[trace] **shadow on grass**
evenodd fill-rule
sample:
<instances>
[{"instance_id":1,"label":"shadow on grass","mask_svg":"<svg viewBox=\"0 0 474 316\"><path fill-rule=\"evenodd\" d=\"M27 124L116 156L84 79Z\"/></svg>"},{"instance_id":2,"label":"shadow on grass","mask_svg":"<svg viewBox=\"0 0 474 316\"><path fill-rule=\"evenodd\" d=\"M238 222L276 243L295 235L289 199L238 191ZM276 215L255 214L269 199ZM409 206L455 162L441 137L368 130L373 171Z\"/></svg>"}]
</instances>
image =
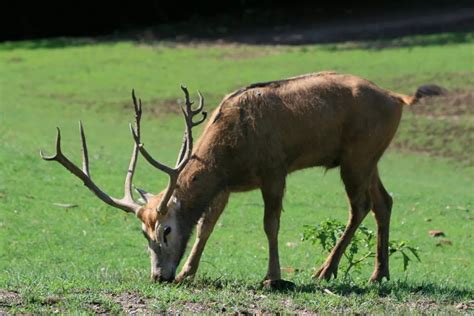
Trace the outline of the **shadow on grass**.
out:
<instances>
[{"instance_id":1,"label":"shadow on grass","mask_svg":"<svg viewBox=\"0 0 474 316\"><path fill-rule=\"evenodd\" d=\"M288 24L281 21L270 24L250 22L244 23L239 19L222 16L207 20L195 19L169 24L162 24L147 28L119 32L106 36L77 38L61 37L49 39L32 40L0 43L0 50L59 48L108 43L112 44L123 41L130 41L139 44L152 45L165 44L169 45L206 44L216 44L220 45L224 43L255 45L301 45L337 43L346 43L342 45L328 45L327 49L379 49L406 46L444 45L458 43L473 42L474 20L474 9L470 8L441 11L434 11L428 14L425 10L408 14L393 14L381 16L377 14L367 17L339 18L321 22L310 20L306 20Z\"/></svg>"},{"instance_id":2,"label":"shadow on grass","mask_svg":"<svg viewBox=\"0 0 474 316\"><path fill-rule=\"evenodd\" d=\"M58 49L70 47L75 47L104 44L116 44L120 42L130 42L136 45L163 45L172 47L177 44L186 45L186 44L197 45L201 44L208 45L219 45L223 43L236 44L256 44L242 42L230 36L222 42L211 37L207 38L196 37L192 34L184 36L185 39L174 38L173 36L164 36L154 35L150 37L142 37L138 35L129 36L127 35L107 37L85 38L71 38L63 37L48 39L32 40L0 43L0 51L6 51L20 49ZM333 51L361 49L368 50L378 50L392 48L423 46L435 46L470 43L474 42L474 33L470 32L460 32L456 33L443 33L425 36L426 35L418 35L370 40L353 38L353 41L349 38L339 41L335 38L333 41L309 42L303 44L324 44L320 47L326 50ZM295 45L288 43L279 43L284 44ZM277 43L266 43L269 45Z\"/></svg>"},{"instance_id":3,"label":"shadow on grass","mask_svg":"<svg viewBox=\"0 0 474 316\"><path fill-rule=\"evenodd\" d=\"M0 50L31 49L42 49L63 48L70 47L91 45L110 42L111 43L115 41L105 39L97 38L83 38L57 37L59 38L39 39L35 40L13 41L8 41L0 44Z\"/></svg>"},{"instance_id":4,"label":"shadow on grass","mask_svg":"<svg viewBox=\"0 0 474 316\"><path fill-rule=\"evenodd\" d=\"M458 33L444 33L433 35L428 35L426 36L418 35L388 39L367 40L346 42L338 44L332 44L324 45L323 48L327 50L333 51L361 49L366 50L379 50L393 48L424 46L439 46L446 45L470 43L474 41L474 34L467 32L462 32Z\"/></svg>"},{"instance_id":5,"label":"shadow on grass","mask_svg":"<svg viewBox=\"0 0 474 316\"><path fill-rule=\"evenodd\" d=\"M361 295L365 294L374 293L381 297L392 295L399 296L414 295L434 297L439 296L455 300L466 299L472 299L474 295L474 291L464 288L459 288L430 282L414 283L399 280L399 281L386 282L381 284L358 284L347 282L328 282L327 285L311 283L301 285L296 287L295 291L309 293L318 292L325 289L328 289L335 294L343 296L347 296L353 294Z\"/></svg>"},{"instance_id":6,"label":"shadow on grass","mask_svg":"<svg viewBox=\"0 0 474 316\"><path fill-rule=\"evenodd\" d=\"M474 291L466 288L460 288L452 286L429 282L412 282L400 280L385 282L381 284L362 283L358 283L347 281L342 281L336 280L327 282L325 281L319 282L315 280L311 282L300 284L296 284L293 289L273 290L263 289L262 284L255 284L247 283L237 280L216 279L206 278L201 278L197 280L183 283L182 286L191 288L196 286L201 288L206 287L214 290L229 289L237 291L243 290L248 291L270 291L280 293L327 293L327 290L335 295L342 296L374 294L380 297L393 296L399 297L416 296L432 298L441 297L445 300L457 301L466 300L472 300L474 297Z\"/></svg>"}]
</instances>

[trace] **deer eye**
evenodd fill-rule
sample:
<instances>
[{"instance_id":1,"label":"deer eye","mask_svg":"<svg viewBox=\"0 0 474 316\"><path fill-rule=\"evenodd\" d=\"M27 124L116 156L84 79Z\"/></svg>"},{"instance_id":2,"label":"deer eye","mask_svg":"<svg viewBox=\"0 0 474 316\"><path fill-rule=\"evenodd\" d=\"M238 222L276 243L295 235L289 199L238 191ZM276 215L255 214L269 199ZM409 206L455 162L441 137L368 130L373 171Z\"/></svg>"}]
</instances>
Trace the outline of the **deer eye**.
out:
<instances>
[{"instance_id":1,"label":"deer eye","mask_svg":"<svg viewBox=\"0 0 474 316\"><path fill-rule=\"evenodd\" d=\"M163 240L166 245L167 243L167 234L168 236L171 232L171 227L167 226L164 227L163 236Z\"/></svg>"}]
</instances>

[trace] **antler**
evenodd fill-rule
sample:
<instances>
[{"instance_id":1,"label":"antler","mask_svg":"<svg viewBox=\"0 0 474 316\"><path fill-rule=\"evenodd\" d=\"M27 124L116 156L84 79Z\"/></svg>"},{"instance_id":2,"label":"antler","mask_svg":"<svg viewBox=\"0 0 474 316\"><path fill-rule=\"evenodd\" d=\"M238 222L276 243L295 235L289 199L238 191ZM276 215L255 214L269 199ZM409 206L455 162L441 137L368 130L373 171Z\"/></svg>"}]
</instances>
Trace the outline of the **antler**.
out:
<instances>
[{"instance_id":1,"label":"antler","mask_svg":"<svg viewBox=\"0 0 474 316\"><path fill-rule=\"evenodd\" d=\"M51 156L45 156L41 150L40 153L41 158L48 161L56 161L62 165L74 175L83 181L84 185L96 195L99 199L112 206L123 210L127 212L137 213L141 205L134 201L132 193L132 184L133 176L135 171L138 153L138 145L135 143L124 184L124 197L120 199L115 198L110 196L101 190L92 180L90 175L87 145L82 122L79 122L80 134L81 138L83 158L82 161L82 170L73 163L62 153L61 146L61 138L60 129L57 127L56 150L56 154ZM132 96L134 101L136 120L139 123L141 115L141 101L137 106L134 93L132 90Z\"/></svg>"},{"instance_id":2,"label":"antler","mask_svg":"<svg viewBox=\"0 0 474 316\"><path fill-rule=\"evenodd\" d=\"M192 128L202 123L207 118L207 113L203 111L204 103L204 98L198 90L199 100L199 105L197 109L192 109L193 102L190 101L189 97L189 93L186 87L182 85L181 88L185 95L185 106L180 106L185 120L185 130L182 144L175 167L173 168L169 167L154 159L148 152L140 141L140 125L139 116L135 124L135 128L131 128L132 134L140 152L149 163L158 169L168 174L169 178L168 185L165 191L165 193L156 211L164 216L166 213L166 207L171 197L176 186L177 180L179 175L192 156L193 143ZM193 118L200 113L202 114L202 118L194 123ZM137 111L136 101L134 98L135 111Z\"/></svg>"}]
</instances>

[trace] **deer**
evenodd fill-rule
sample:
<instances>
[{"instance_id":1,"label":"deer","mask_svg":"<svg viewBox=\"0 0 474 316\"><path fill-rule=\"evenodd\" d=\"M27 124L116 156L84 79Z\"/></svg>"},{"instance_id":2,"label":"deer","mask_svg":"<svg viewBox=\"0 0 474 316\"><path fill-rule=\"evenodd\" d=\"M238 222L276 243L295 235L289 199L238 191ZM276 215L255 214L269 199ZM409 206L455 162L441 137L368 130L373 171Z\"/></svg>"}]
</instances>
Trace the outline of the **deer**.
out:
<instances>
[{"instance_id":1,"label":"deer","mask_svg":"<svg viewBox=\"0 0 474 316\"><path fill-rule=\"evenodd\" d=\"M386 90L365 79L352 75L328 71L303 75L275 81L255 83L226 95L212 114L194 147L192 129L206 119L207 113L203 111L204 99L199 91L199 106L194 109L187 88L182 86L186 101L181 107L185 123L183 142L174 168L155 160L141 141L141 128L142 104L131 91L135 112L135 123L130 125L134 146L125 182L124 197L119 199L107 195L90 178L87 149L83 128L80 122L83 159L82 170L62 154L58 127L55 156L46 156L40 151L42 159L57 161L78 178L102 201L121 210L135 214L142 223L143 234L147 240L151 261L151 279L160 282L180 282L194 277L206 244L232 193L260 189L264 204L263 226L268 242L268 267L262 284L272 288L291 286L291 282L282 280L281 275L278 245L278 236L287 175L298 170L315 167L330 169L339 168L349 204L349 218L344 232L322 265L314 274L314 278L325 279L336 277L340 260L358 227L371 210L375 218L377 235L375 266L369 281L380 282L385 278L389 280L389 228L393 201L382 182L377 165L396 132L405 106L414 104L422 97L420 93L410 96ZM132 193L132 180L139 152L150 164L169 176L167 188L158 194L152 194L137 188L144 203L135 202ZM175 274L195 226L197 238L179 274ZM200 114L201 118L195 122L195 117Z\"/></svg>"}]
</instances>

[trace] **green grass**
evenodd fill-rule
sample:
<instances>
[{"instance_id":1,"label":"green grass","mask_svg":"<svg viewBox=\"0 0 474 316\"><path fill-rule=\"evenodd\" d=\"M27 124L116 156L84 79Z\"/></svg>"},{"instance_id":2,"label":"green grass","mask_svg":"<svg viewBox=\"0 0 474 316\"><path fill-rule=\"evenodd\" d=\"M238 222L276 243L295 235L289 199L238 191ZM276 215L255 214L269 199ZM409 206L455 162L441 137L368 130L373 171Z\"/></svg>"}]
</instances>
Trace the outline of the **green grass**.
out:
<instances>
[{"instance_id":1,"label":"green grass","mask_svg":"<svg viewBox=\"0 0 474 316\"><path fill-rule=\"evenodd\" d=\"M410 94L421 84L433 82L452 90L470 91L474 88L473 46L472 34L447 35L416 38L423 46L409 39L395 40L392 48L372 49L364 43L359 46L319 45L297 47L221 46L174 47L168 43L147 45L130 42L93 43L50 48L40 42L0 43L0 288L16 297L8 300L0 289L0 311L47 313L56 311L66 313L119 312L128 310L126 300L135 309L145 306L150 312L304 312L399 313L456 312L456 305L474 300L473 193L474 169L470 160L472 149L472 111L431 124L429 115L407 109L396 142L405 148L428 152L432 155L390 149L381 162L381 175L395 202L390 238L406 240L420 248L421 263L413 263L404 274L400 257L391 259L392 280L379 286L366 283L372 269L372 262L352 277L352 281L317 282L311 278L312 269L324 260L326 254L299 240L305 224L315 224L327 218L346 220L347 207L342 184L336 170L325 173L320 169L305 170L289 176L280 236L281 266L295 268L297 272L283 274L285 278L296 283L296 290L287 292L268 292L259 287L267 265L266 239L262 228L263 204L258 191L233 196L206 248L196 281L182 285L153 284L148 280L149 260L138 219L104 205L58 164L42 162L38 154L40 147L51 153L54 149L55 126L61 126L63 133L63 149L74 161L80 162L77 120L83 120L88 137L92 176L111 195L120 195L132 144L127 125L132 118L129 90L136 88L145 103L144 141L157 157L169 163L174 161L181 139L182 123L170 104L182 96L178 85L185 82L192 91L199 88L206 97L208 109L215 107L224 94L249 83L328 69L360 75L386 88ZM164 186L167 178L140 160L135 185L158 193ZM430 229L443 229L450 244L428 236ZM443 128L460 125L461 133L451 135ZM53 203L71 203L79 206L69 209L59 208ZM375 227L370 215L365 222L368 227ZM452 42L446 39L460 37L464 41ZM337 295L326 294L323 289L328 289Z\"/></svg>"}]
</instances>

